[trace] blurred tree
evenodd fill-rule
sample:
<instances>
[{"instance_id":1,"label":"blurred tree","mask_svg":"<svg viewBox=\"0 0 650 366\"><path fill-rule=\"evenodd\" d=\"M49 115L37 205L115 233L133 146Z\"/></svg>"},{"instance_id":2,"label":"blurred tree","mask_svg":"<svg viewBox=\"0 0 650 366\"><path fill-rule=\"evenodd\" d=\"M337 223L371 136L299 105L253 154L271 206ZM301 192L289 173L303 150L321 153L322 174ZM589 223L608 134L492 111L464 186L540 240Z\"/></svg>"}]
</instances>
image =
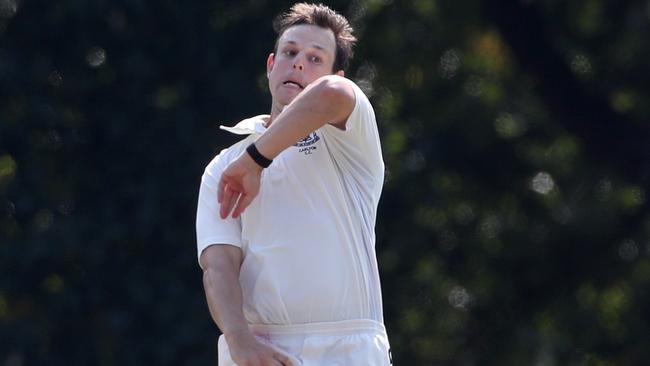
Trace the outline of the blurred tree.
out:
<instances>
[{"instance_id":1,"label":"blurred tree","mask_svg":"<svg viewBox=\"0 0 650 366\"><path fill-rule=\"evenodd\" d=\"M648 93L650 6L642 0L511 1L359 0L325 2L353 20L360 40L349 76L366 89L377 111L388 173L379 215L377 249L383 281L385 314L396 365L642 365L649 356L650 212L650 146ZM239 2L61 1L57 2L0 1L0 365L192 365L215 364L217 330L211 322L204 300L194 246L194 209L201 169L221 148L235 141L216 127L268 109L264 63L275 41L270 21L293 2L254 0Z\"/></svg>"}]
</instances>

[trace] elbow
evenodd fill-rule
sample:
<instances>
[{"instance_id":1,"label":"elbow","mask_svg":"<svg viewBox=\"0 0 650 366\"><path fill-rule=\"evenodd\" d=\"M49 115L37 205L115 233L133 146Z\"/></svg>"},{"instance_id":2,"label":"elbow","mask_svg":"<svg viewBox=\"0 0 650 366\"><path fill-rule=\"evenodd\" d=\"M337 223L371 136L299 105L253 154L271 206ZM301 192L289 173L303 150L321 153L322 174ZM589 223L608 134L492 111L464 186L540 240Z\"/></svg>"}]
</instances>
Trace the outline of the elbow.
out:
<instances>
[{"instance_id":1,"label":"elbow","mask_svg":"<svg viewBox=\"0 0 650 366\"><path fill-rule=\"evenodd\" d=\"M203 272L203 284L206 294L211 294L214 296L219 293L218 289L223 288L224 284L235 282L238 278L234 272L228 272L228 270L213 268L206 268Z\"/></svg>"},{"instance_id":2,"label":"elbow","mask_svg":"<svg viewBox=\"0 0 650 366\"><path fill-rule=\"evenodd\" d=\"M345 129L345 122L352 112L356 99L351 81L343 77L336 75L328 75L320 78L313 82L313 98L318 101L319 109L323 114L325 119L329 123L341 128Z\"/></svg>"},{"instance_id":3,"label":"elbow","mask_svg":"<svg viewBox=\"0 0 650 366\"><path fill-rule=\"evenodd\" d=\"M343 77L336 75L327 75L317 79L314 83L314 91L318 100L333 105L350 104L354 103L354 92L351 85L351 81Z\"/></svg>"},{"instance_id":4,"label":"elbow","mask_svg":"<svg viewBox=\"0 0 650 366\"><path fill-rule=\"evenodd\" d=\"M216 283L233 278L238 278L241 259L240 249L235 247L218 245L220 246L211 246L203 252L200 258L200 264L203 271L203 282L206 287L210 287Z\"/></svg>"},{"instance_id":5,"label":"elbow","mask_svg":"<svg viewBox=\"0 0 650 366\"><path fill-rule=\"evenodd\" d=\"M206 289L213 287L211 286L215 275L215 271L214 268L208 267L203 270L203 284Z\"/></svg>"}]
</instances>

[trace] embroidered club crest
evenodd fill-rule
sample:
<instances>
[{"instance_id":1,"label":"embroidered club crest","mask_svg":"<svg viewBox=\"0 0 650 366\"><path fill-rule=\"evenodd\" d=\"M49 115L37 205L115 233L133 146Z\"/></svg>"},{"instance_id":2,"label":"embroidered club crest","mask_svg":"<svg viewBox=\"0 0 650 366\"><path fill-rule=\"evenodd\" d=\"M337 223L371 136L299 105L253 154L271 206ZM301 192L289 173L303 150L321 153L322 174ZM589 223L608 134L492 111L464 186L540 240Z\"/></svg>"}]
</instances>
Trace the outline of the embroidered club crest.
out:
<instances>
[{"instance_id":1,"label":"embroidered club crest","mask_svg":"<svg viewBox=\"0 0 650 366\"><path fill-rule=\"evenodd\" d=\"M312 145L317 142L320 138L317 134L316 132L313 132L308 135L302 139L297 142L294 146L299 147L303 147Z\"/></svg>"}]
</instances>

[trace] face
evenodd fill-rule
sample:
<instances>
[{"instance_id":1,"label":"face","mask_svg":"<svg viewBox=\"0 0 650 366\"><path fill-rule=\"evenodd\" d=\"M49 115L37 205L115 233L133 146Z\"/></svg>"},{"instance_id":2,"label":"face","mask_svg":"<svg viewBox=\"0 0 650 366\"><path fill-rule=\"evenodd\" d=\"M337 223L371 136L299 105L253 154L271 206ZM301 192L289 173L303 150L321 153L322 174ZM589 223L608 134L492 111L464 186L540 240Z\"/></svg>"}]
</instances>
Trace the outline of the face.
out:
<instances>
[{"instance_id":1,"label":"face","mask_svg":"<svg viewBox=\"0 0 650 366\"><path fill-rule=\"evenodd\" d=\"M333 66L335 59L336 45L334 35L331 30L312 25L297 25L288 29L283 33L278 42L277 54L270 54L267 60L267 70L269 82L269 86L273 101L273 107L281 109L288 104L310 83L322 76L333 74ZM342 70L336 74L343 75Z\"/></svg>"}]
</instances>

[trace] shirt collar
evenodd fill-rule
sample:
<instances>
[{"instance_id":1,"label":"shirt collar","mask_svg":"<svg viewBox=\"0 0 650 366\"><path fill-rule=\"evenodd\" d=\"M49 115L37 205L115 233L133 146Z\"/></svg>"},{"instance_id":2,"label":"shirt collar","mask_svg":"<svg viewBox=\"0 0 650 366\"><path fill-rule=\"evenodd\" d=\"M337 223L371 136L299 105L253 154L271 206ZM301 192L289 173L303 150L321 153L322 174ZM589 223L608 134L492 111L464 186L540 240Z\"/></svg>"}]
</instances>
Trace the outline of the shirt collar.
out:
<instances>
[{"instance_id":1,"label":"shirt collar","mask_svg":"<svg viewBox=\"0 0 650 366\"><path fill-rule=\"evenodd\" d=\"M269 117L269 115L259 115L241 121L232 127L220 125L220 129L239 135L262 134L266 131L265 123L264 119Z\"/></svg>"}]
</instances>

